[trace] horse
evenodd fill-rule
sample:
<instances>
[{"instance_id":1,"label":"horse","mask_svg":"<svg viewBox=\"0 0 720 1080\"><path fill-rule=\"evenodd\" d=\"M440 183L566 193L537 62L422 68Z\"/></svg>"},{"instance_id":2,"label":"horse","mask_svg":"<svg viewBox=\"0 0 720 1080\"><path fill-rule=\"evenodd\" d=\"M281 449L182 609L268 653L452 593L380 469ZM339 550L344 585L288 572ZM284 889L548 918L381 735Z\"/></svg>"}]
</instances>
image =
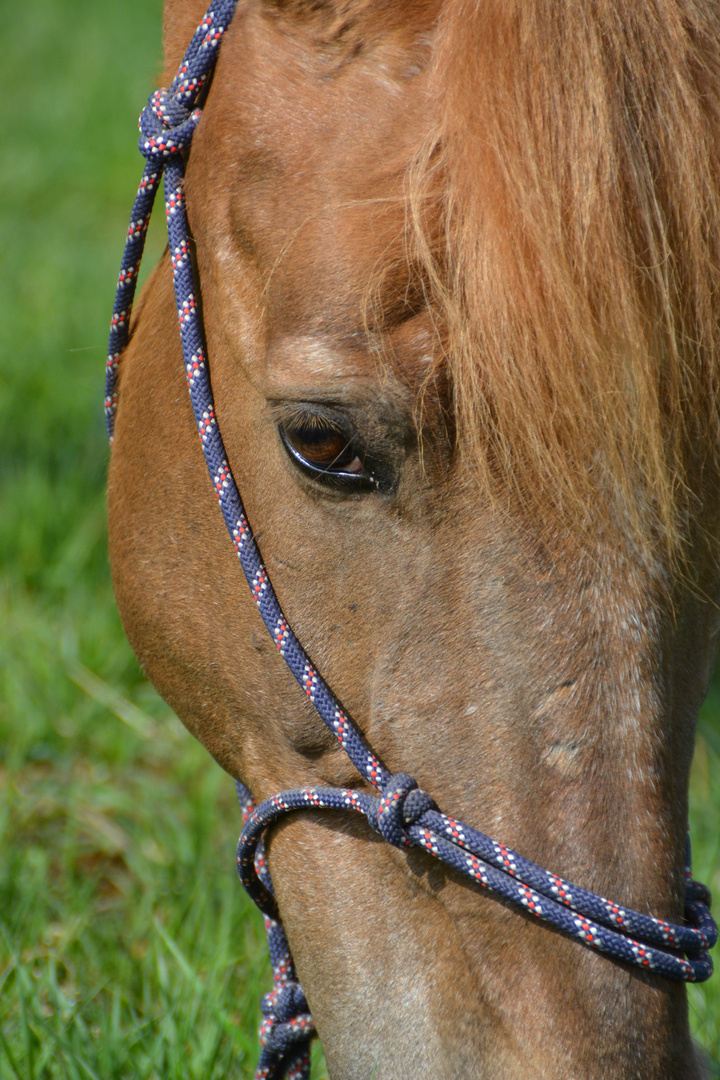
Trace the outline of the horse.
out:
<instances>
[{"instance_id":1,"label":"horse","mask_svg":"<svg viewBox=\"0 0 720 1080\"><path fill-rule=\"evenodd\" d=\"M709 680L718 625L720 497L720 319L720 10L711 0L579 0L571 6L521 0L241 0L227 33L188 158L184 187L219 424L255 535L287 616L319 670L387 768L409 773L448 810L579 885L667 921L682 920L688 777L697 713ZM462 1080L696 1078L704 1070L689 1033L685 987L588 949L483 892L421 851L388 846L361 820L300 811L273 828L266 846L277 902L333 1080ZM114 588L128 638L153 684L211 755L259 800L298 784L366 787L289 675L239 575L198 449L183 373L167 251L142 292L123 362L108 489L110 550ZM204 10L204 0L165 0L165 76L168 83Z\"/></svg>"}]
</instances>

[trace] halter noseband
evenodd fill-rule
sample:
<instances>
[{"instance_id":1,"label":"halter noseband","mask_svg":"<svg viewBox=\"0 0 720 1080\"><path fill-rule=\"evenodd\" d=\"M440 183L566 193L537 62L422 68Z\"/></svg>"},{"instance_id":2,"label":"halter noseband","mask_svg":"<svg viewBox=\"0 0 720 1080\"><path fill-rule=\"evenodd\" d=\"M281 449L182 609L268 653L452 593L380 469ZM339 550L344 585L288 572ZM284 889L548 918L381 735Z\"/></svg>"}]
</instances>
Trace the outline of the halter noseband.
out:
<instances>
[{"instance_id":1,"label":"halter noseband","mask_svg":"<svg viewBox=\"0 0 720 1080\"><path fill-rule=\"evenodd\" d=\"M184 364L192 405L205 459L228 531L263 621L288 667L359 772L378 793L312 786L280 793L256 808L249 790L236 781L244 823L237 850L237 868L242 883L265 917L275 987L263 1000L262 1053L255 1080L306 1080L309 1076L309 1044L315 1030L281 923L261 841L265 830L284 814L299 809L349 810L360 814L390 843L400 848L419 847L491 891L595 950L674 980L702 982L714 971L709 951L718 939L717 927L709 912L710 892L691 877L689 840L687 846L684 925L675 925L625 908L567 882L483 834L442 813L411 776L390 773L374 755L302 648L280 607L247 520L216 421L201 319L197 305L183 188L184 159L202 112L195 104L212 74L222 39L232 19L238 0L214 0L195 33L170 89L154 92L140 118L140 149L147 161L133 208L117 288L107 360L105 410L111 444L117 403L118 364L129 337L129 320L148 223L161 176L165 173L165 199L170 253Z\"/></svg>"}]
</instances>

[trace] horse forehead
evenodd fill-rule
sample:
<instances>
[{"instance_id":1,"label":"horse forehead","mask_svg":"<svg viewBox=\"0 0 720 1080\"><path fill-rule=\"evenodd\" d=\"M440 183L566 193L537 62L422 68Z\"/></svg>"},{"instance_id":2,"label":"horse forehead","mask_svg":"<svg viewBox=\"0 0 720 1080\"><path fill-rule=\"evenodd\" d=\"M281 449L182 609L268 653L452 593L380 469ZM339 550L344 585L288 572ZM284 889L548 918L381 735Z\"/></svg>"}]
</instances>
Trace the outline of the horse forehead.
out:
<instances>
[{"instance_id":1,"label":"horse forehead","mask_svg":"<svg viewBox=\"0 0 720 1080\"><path fill-rule=\"evenodd\" d=\"M205 184L208 196L206 212L222 230L230 217L234 238L263 265L264 272L282 276L312 265L314 274L366 279L377 261L402 250L405 221L405 181L408 165L432 122L428 86L429 34L407 19L359 42L355 56L345 50L340 56L318 35L286 19L270 18L255 6L230 28L206 111Z\"/></svg>"}]
</instances>

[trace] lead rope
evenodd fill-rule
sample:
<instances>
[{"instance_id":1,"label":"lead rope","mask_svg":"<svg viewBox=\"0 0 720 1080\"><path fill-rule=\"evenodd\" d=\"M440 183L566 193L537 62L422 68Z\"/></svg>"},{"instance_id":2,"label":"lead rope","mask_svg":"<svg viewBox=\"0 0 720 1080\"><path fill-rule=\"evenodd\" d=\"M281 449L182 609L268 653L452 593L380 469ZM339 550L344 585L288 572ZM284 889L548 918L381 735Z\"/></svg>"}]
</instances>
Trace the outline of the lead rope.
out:
<instances>
[{"instance_id":1,"label":"lead rope","mask_svg":"<svg viewBox=\"0 0 720 1080\"><path fill-rule=\"evenodd\" d=\"M244 823L237 850L237 871L248 894L264 914L273 970L274 989L263 998L262 1053L255 1080L309 1080L309 1046L314 1028L279 917L262 843L263 832L285 813L316 808L357 811L392 845L402 848L419 847L481 885L599 952L675 980L701 983L713 973L709 952L719 935L709 910L710 891L691 877L689 838L687 844L684 925L675 925L623 907L569 883L481 833L440 812L432 799L408 774L391 775L377 759L309 659L282 612L243 509L215 417L201 318L198 310L183 189L185 158L202 111L195 104L213 72L223 36L235 11L237 0L217 0L209 6L169 89L155 91L141 115L139 147L146 160L127 235L112 318L106 374L105 407L109 439L112 444L117 398L119 360L129 338L129 320L148 223L161 176L165 173L165 199L170 253L184 364L193 409L205 459L223 516L263 622L290 670L361 775L378 793L312 786L279 793L256 808L249 790L237 782Z\"/></svg>"}]
</instances>

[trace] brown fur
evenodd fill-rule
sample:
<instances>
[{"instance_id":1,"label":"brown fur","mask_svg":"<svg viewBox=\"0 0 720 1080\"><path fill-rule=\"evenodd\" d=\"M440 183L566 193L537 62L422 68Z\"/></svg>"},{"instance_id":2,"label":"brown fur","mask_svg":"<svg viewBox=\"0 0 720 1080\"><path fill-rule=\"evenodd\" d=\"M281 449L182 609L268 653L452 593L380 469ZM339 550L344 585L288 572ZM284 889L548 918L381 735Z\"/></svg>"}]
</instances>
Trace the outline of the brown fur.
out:
<instances>
[{"instance_id":1,"label":"brown fur","mask_svg":"<svg viewBox=\"0 0 720 1080\"><path fill-rule=\"evenodd\" d=\"M713 657L720 578L714 551L719 497L717 393L717 5L544 2L246 1L233 19L188 161L186 193L197 258L216 408L235 476L280 600L304 646L390 770L410 772L448 810L585 887L664 918L681 919L688 772L695 722ZM611 962L508 909L420 854L383 847L361 822L298 815L271 834L269 857L282 915L335 1080L508 1080L695 1080L701 1071L690 1041L684 989ZM131 643L160 691L221 764L262 799L288 786L360 782L267 639L215 505L187 400L167 257L147 285L123 362L109 490L111 555L118 602ZM276 418L306 401L339 402L393 471L391 493L338 496L298 473L282 447ZM165 32L167 79L202 13L204 0L167 0Z\"/></svg>"}]
</instances>

